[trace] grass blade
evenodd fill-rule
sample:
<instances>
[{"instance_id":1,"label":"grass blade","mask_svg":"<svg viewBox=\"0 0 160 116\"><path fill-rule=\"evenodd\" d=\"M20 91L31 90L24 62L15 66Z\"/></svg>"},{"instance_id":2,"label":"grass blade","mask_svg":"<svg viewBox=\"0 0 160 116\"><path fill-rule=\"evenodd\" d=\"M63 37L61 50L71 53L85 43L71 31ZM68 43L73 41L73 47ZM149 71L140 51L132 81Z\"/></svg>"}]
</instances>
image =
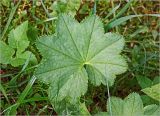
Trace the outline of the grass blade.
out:
<instances>
[{"instance_id":1,"label":"grass blade","mask_svg":"<svg viewBox=\"0 0 160 116\"><path fill-rule=\"evenodd\" d=\"M48 97L34 97L29 99L23 100L24 101L20 103L22 104L29 103L29 102L42 101L48 101ZM13 108L13 107L17 106L17 103L14 104L10 106L1 113L3 113L9 111L9 109Z\"/></svg>"},{"instance_id":2,"label":"grass blade","mask_svg":"<svg viewBox=\"0 0 160 116\"><path fill-rule=\"evenodd\" d=\"M46 110L44 109L47 109L48 105L45 105L42 109L41 108L37 114L38 115L39 115Z\"/></svg>"},{"instance_id":3,"label":"grass blade","mask_svg":"<svg viewBox=\"0 0 160 116\"><path fill-rule=\"evenodd\" d=\"M48 97L32 97L32 98L25 100L22 102L20 103L25 103L38 101L47 101L48 99Z\"/></svg>"},{"instance_id":4,"label":"grass blade","mask_svg":"<svg viewBox=\"0 0 160 116\"><path fill-rule=\"evenodd\" d=\"M11 108L11 110L9 112L10 115L16 115L16 111L19 106L24 100L28 93L34 83L36 79L36 77L34 76L32 76L31 80L30 80L24 90L21 94L16 103L16 104L18 104Z\"/></svg>"},{"instance_id":5,"label":"grass blade","mask_svg":"<svg viewBox=\"0 0 160 116\"><path fill-rule=\"evenodd\" d=\"M121 12L117 12L119 13L110 21L112 22L113 21L122 15L129 7L133 0L131 0L119 11Z\"/></svg>"},{"instance_id":6,"label":"grass blade","mask_svg":"<svg viewBox=\"0 0 160 116\"><path fill-rule=\"evenodd\" d=\"M112 9L104 19L106 19L112 15L114 12L115 14L115 12L120 6L120 4L118 5Z\"/></svg>"},{"instance_id":7,"label":"grass blade","mask_svg":"<svg viewBox=\"0 0 160 116\"><path fill-rule=\"evenodd\" d=\"M93 10L93 14L96 15L97 10L97 6L98 0L94 0L94 5Z\"/></svg>"},{"instance_id":8,"label":"grass blade","mask_svg":"<svg viewBox=\"0 0 160 116\"><path fill-rule=\"evenodd\" d=\"M0 90L8 102L9 104L9 99L8 98L5 90L1 83L0 84Z\"/></svg>"},{"instance_id":9,"label":"grass blade","mask_svg":"<svg viewBox=\"0 0 160 116\"><path fill-rule=\"evenodd\" d=\"M126 21L135 17L149 16L151 16L160 17L160 14L146 14L142 15L131 15L120 18L114 21L109 23L105 26L105 30L107 31L107 30L117 26L121 24Z\"/></svg>"},{"instance_id":10,"label":"grass blade","mask_svg":"<svg viewBox=\"0 0 160 116\"><path fill-rule=\"evenodd\" d=\"M6 25L2 34L1 39L2 40L4 36L7 31L10 24L17 9L22 0L19 0L16 6L12 8L11 12L10 13L9 18Z\"/></svg>"},{"instance_id":11,"label":"grass blade","mask_svg":"<svg viewBox=\"0 0 160 116\"><path fill-rule=\"evenodd\" d=\"M13 77L9 83L9 85L13 85L13 83L16 83L17 78L21 75L28 65L31 57L32 56L31 52L30 55L26 60L21 70L17 75Z\"/></svg>"}]
</instances>

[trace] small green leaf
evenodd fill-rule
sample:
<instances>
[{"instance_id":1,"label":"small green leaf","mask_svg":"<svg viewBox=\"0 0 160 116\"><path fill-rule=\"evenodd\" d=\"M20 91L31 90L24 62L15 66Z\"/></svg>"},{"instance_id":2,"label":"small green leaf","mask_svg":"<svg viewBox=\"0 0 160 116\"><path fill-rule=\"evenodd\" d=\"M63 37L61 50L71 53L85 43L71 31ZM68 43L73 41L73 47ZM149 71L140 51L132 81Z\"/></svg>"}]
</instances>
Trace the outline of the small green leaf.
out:
<instances>
[{"instance_id":1,"label":"small green leaf","mask_svg":"<svg viewBox=\"0 0 160 116\"><path fill-rule=\"evenodd\" d=\"M158 37L158 33L157 30L152 30L152 35L154 39L154 40Z\"/></svg>"},{"instance_id":2,"label":"small green leaf","mask_svg":"<svg viewBox=\"0 0 160 116\"><path fill-rule=\"evenodd\" d=\"M156 76L155 78L154 76L153 85L160 83L160 76Z\"/></svg>"},{"instance_id":3,"label":"small green leaf","mask_svg":"<svg viewBox=\"0 0 160 116\"><path fill-rule=\"evenodd\" d=\"M28 21L26 21L17 27L15 28L17 29L12 29L9 34L8 42L10 47L17 49L19 52L23 52L29 45L29 43L27 35L28 25Z\"/></svg>"},{"instance_id":4,"label":"small green leaf","mask_svg":"<svg viewBox=\"0 0 160 116\"><path fill-rule=\"evenodd\" d=\"M14 49L5 44L4 42L0 41L0 55L1 53L0 59L0 63L7 64L9 64L11 62L12 58L12 56L13 56L15 52Z\"/></svg>"},{"instance_id":5,"label":"small green leaf","mask_svg":"<svg viewBox=\"0 0 160 116\"><path fill-rule=\"evenodd\" d=\"M143 89L141 90L149 96L156 100L160 101L160 91L159 93L160 89L160 83L155 85L154 85L150 87Z\"/></svg>"},{"instance_id":6,"label":"small green leaf","mask_svg":"<svg viewBox=\"0 0 160 116\"><path fill-rule=\"evenodd\" d=\"M25 63L26 60L29 59L30 63L34 63L37 62L37 61L33 53L29 51L25 51L24 53L18 53L17 51L16 58L13 58L11 62L11 65L15 67L16 67Z\"/></svg>"},{"instance_id":7,"label":"small green leaf","mask_svg":"<svg viewBox=\"0 0 160 116\"><path fill-rule=\"evenodd\" d=\"M147 116L159 116L160 112L160 106L153 104L154 105L149 105L145 107L144 108L144 115Z\"/></svg>"},{"instance_id":8,"label":"small green leaf","mask_svg":"<svg viewBox=\"0 0 160 116\"><path fill-rule=\"evenodd\" d=\"M137 80L142 89L148 87L150 87L152 84L152 80L151 80L148 78L144 76L137 76Z\"/></svg>"},{"instance_id":9,"label":"small green leaf","mask_svg":"<svg viewBox=\"0 0 160 116\"><path fill-rule=\"evenodd\" d=\"M2 54L0 59L0 63L6 64L10 64L15 67L20 66L18 65L23 65L25 62L30 56L31 55L30 61L34 63L36 63L37 62L35 57L34 54L29 51L26 51L26 49L29 45L29 43L27 35L28 25L28 21L26 21L20 25L15 28L17 29L12 29L9 34L8 40L8 44L10 45L5 44L4 42L0 41L0 54Z\"/></svg>"},{"instance_id":10,"label":"small green leaf","mask_svg":"<svg viewBox=\"0 0 160 116\"><path fill-rule=\"evenodd\" d=\"M80 114L79 112L80 115L91 116L85 104L86 103L81 103L80 106L80 112L79 110Z\"/></svg>"}]
</instances>

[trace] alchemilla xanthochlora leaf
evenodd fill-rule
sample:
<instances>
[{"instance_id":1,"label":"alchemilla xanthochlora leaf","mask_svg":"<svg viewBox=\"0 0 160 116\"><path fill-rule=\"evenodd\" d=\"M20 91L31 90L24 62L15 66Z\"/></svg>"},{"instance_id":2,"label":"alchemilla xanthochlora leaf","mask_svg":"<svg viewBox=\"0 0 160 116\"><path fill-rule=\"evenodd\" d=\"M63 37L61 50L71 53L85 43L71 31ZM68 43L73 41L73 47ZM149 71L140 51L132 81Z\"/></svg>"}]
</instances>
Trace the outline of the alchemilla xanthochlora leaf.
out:
<instances>
[{"instance_id":1,"label":"alchemilla xanthochlora leaf","mask_svg":"<svg viewBox=\"0 0 160 116\"><path fill-rule=\"evenodd\" d=\"M85 19L80 23L71 17L65 14L60 14L58 20L56 33L53 35L43 36L35 43L40 52L43 58L39 66L35 72L35 76L41 81L50 85L49 90L49 98L54 101L61 101L67 99L73 103L79 98L86 93L88 85L88 81L89 81L96 86L100 85L101 83L105 85L108 80L109 85L112 85L117 75L122 73L127 70L127 65L122 55L120 55L124 45L124 38L120 35L113 33L105 33L104 30L103 25L99 17L94 15L90 16Z\"/></svg>"},{"instance_id":2,"label":"alchemilla xanthochlora leaf","mask_svg":"<svg viewBox=\"0 0 160 116\"><path fill-rule=\"evenodd\" d=\"M139 94L135 93L133 93L129 94L123 101L121 98L113 97L110 98L110 102L109 103L109 98L107 104L107 109L111 109L110 111L106 112L106 115L104 116L110 116L112 114L114 116L158 116L160 112L160 106L158 105L154 105L156 104L149 105L144 107L143 104L143 103Z\"/></svg>"}]
</instances>

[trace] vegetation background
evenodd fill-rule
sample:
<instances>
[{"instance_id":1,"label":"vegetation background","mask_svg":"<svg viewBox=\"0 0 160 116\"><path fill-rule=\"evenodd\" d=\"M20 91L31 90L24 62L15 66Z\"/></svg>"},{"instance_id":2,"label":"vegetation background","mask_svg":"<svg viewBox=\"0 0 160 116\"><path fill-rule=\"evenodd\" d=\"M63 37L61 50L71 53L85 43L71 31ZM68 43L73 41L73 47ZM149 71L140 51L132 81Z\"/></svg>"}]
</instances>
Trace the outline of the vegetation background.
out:
<instances>
[{"instance_id":1,"label":"vegetation background","mask_svg":"<svg viewBox=\"0 0 160 116\"><path fill-rule=\"evenodd\" d=\"M146 79L154 80L159 78L160 64L160 57L159 53L160 49L159 30L160 22L159 18L155 17L148 16L139 17L131 18L121 23L117 26L106 31L119 33L125 37L126 43L123 52L125 54L129 66L128 71L123 74L119 75L116 79L114 86L110 88L110 92L111 96L116 96L121 98L125 97L132 92L136 92L140 94L145 105L158 102L148 97L141 91L142 87L141 85L142 81L147 83ZM55 23L57 19L57 15L59 11L57 7L56 0L1 0L0 9L1 7L0 13L1 39L7 43L7 40L9 31L15 28L23 22L28 20L29 24L29 28L27 34L30 41L30 45L27 49L33 52L40 63L41 57L36 48L34 44L35 40L41 35L50 34L55 32ZM128 0L102 0L96 1L96 6L94 0L83 0L79 3L70 2L70 3L65 2L60 5L62 12L66 12L72 15L79 21L80 21L93 12L100 16L104 24L104 28L122 9L122 8L126 7L123 11L119 17L123 17L131 15L144 14L160 14L160 2L157 0L134 0L127 6L126 5ZM1 64L0 74L1 76L0 92L1 102L0 100L1 115L9 109L12 106L17 103L18 98L20 97L25 90L25 88L31 77L36 66L28 67L21 66L15 67L8 65ZM17 115L51 115L56 114L48 100L46 90L47 90L45 85L36 81L32 86L29 91L25 98L22 97L21 103L17 109ZM93 114L94 114L100 111L106 111L106 102L108 98L107 95L107 90L105 86L101 85L100 87L96 87L90 86L88 92L85 96L87 109ZM116 7L117 10L109 16L108 14L113 11Z\"/></svg>"}]
</instances>

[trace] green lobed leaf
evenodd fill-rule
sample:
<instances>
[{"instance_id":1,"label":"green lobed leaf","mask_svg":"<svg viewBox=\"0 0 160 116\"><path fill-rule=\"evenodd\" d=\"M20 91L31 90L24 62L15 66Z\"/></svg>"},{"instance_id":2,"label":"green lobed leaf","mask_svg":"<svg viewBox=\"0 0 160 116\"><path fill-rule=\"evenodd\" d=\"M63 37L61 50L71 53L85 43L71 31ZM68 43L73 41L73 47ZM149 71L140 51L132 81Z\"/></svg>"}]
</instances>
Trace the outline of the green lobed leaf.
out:
<instances>
[{"instance_id":1,"label":"green lobed leaf","mask_svg":"<svg viewBox=\"0 0 160 116\"><path fill-rule=\"evenodd\" d=\"M111 102L110 104L108 100L107 104L107 108L108 110L111 104L112 115L113 114L115 116L139 116L137 115L142 116L143 112L143 104L140 97L137 93L133 93L129 95L123 100L119 98L113 97L111 97Z\"/></svg>"},{"instance_id":2,"label":"green lobed leaf","mask_svg":"<svg viewBox=\"0 0 160 116\"><path fill-rule=\"evenodd\" d=\"M85 19L80 23L72 18L72 17L65 14L60 14L57 23L57 29L54 35L43 36L35 43L40 52L43 58L40 64L34 74L41 81L50 85L49 90L49 96L52 102L56 100L61 101L67 98L71 102L76 102L76 99L80 99L80 96L84 95L87 90L88 80L95 85L100 85L101 83L105 85L107 80L112 86L116 75L123 73L127 70L127 65L124 58L119 54L123 48L124 44L124 38L118 34L112 33L104 33L103 25L101 21L98 17L94 15L90 16Z\"/></svg>"},{"instance_id":3,"label":"green lobed leaf","mask_svg":"<svg viewBox=\"0 0 160 116\"><path fill-rule=\"evenodd\" d=\"M23 52L29 45L29 42L27 36L28 25L28 21L26 21L17 27L15 28L17 29L12 29L9 34L8 42L10 47L17 49L19 52Z\"/></svg>"},{"instance_id":4,"label":"green lobed leaf","mask_svg":"<svg viewBox=\"0 0 160 116\"><path fill-rule=\"evenodd\" d=\"M143 111L143 103L139 95L140 94L134 93L132 93L128 95L124 100L124 116L129 116L127 115L134 116L139 116L137 115L142 116L144 112Z\"/></svg>"},{"instance_id":5,"label":"green lobed leaf","mask_svg":"<svg viewBox=\"0 0 160 116\"><path fill-rule=\"evenodd\" d=\"M158 115L160 112L160 107L157 105L149 105L145 107L143 107L143 105L142 101L140 97L137 93L132 93L130 94L123 100L119 98L113 97L111 97L110 101L111 101L110 103L108 99L107 106L107 108L108 110L110 106L111 108L112 114L114 116L148 116L146 115L151 116L151 115L154 116L158 116ZM111 113L107 112L110 114L111 116Z\"/></svg>"},{"instance_id":6,"label":"green lobed leaf","mask_svg":"<svg viewBox=\"0 0 160 116\"><path fill-rule=\"evenodd\" d=\"M160 83L157 84L150 87L148 87L144 89L141 90L149 96L158 101L160 101L160 91L159 93L160 89Z\"/></svg>"},{"instance_id":7,"label":"green lobed leaf","mask_svg":"<svg viewBox=\"0 0 160 116\"><path fill-rule=\"evenodd\" d=\"M23 65L25 62L30 56L31 54L31 60L29 61L33 61L31 62L36 63L36 59L34 55L34 54L29 51L26 51L26 49L29 45L29 43L27 35L28 25L28 21L26 21L20 25L15 28L17 29L12 29L9 34L8 41L8 45L6 44L2 41L0 41L0 53L2 54L0 59L0 63L5 64L10 64L15 67L20 66L18 65Z\"/></svg>"},{"instance_id":8,"label":"green lobed leaf","mask_svg":"<svg viewBox=\"0 0 160 116\"><path fill-rule=\"evenodd\" d=\"M111 112L108 113L111 113L112 111L112 114L117 116L118 115L123 115L124 113L124 101L122 99L115 97L111 97L110 104L108 100L107 102L107 109L109 110L111 106Z\"/></svg>"},{"instance_id":9,"label":"green lobed leaf","mask_svg":"<svg viewBox=\"0 0 160 116\"><path fill-rule=\"evenodd\" d=\"M160 113L160 106L153 104L154 105L149 105L145 107L144 108L144 115L147 116L147 115L150 116L158 116Z\"/></svg>"}]
</instances>

